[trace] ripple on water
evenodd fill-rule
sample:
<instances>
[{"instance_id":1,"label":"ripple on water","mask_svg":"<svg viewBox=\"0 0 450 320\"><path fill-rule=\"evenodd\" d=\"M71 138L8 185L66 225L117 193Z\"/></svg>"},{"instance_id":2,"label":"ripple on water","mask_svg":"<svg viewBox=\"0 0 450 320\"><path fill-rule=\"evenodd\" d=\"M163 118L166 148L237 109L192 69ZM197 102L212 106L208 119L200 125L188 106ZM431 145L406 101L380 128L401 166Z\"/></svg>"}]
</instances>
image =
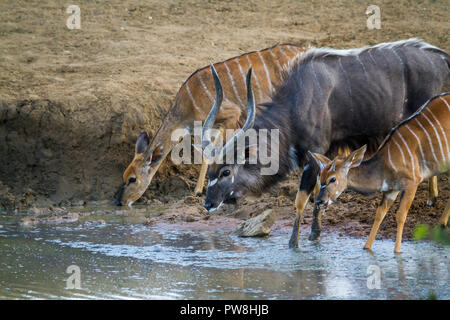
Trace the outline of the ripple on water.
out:
<instances>
[{"instance_id":1,"label":"ripple on water","mask_svg":"<svg viewBox=\"0 0 450 320\"><path fill-rule=\"evenodd\" d=\"M194 232L143 227L142 225L122 223L92 224L84 227L74 224L51 226L42 225L27 229L9 225L0 229L0 249L5 253L0 260L0 287L9 289L0 290L0 297L10 295L11 289L20 297L32 299L38 297L52 298L69 294L64 288L65 267L76 262L84 272L82 277L93 286L83 291L71 293L69 297L82 299L98 297L108 299L135 298L162 298L167 299L190 298L205 298L201 292L208 292L208 297L219 298L409 298L424 297L432 290L444 299L449 297L448 247L428 242L404 242L400 257L393 254L394 243L390 240L376 240L373 253L361 249L364 240L327 234L317 242L311 242L306 239L307 235L301 235L300 248L293 251L287 247L289 234L277 235L262 239L256 238L242 238L230 233L219 231ZM383 290L367 290L368 268L371 264L378 266L381 271ZM30 279L36 284L30 288Z\"/></svg>"}]
</instances>

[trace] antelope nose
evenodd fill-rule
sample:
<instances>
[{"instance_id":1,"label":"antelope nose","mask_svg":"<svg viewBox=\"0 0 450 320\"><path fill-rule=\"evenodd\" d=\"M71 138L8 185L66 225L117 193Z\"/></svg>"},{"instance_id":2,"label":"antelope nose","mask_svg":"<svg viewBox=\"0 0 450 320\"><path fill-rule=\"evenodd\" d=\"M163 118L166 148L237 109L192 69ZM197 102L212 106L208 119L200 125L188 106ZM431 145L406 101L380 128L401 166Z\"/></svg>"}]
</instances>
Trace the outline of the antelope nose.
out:
<instances>
[{"instance_id":1,"label":"antelope nose","mask_svg":"<svg viewBox=\"0 0 450 320\"><path fill-rule=\"evenodd\" d=\"M115 202L116 207L117 206L121 206L121 202L123 195L125 187L125 184L123 184L120 189L119 193Z\"/></svg>"},{"instance_id":2,"label":"antelope nose","mask_svg":"<svg viewBox=\"0 0 450 320\"><path fill-rule=\"evenodd\" d=\"M208 212L213 206L214 205L210 202L207 202L208 203L205 203L204 207Z\"/></svg>"}]
</instances>

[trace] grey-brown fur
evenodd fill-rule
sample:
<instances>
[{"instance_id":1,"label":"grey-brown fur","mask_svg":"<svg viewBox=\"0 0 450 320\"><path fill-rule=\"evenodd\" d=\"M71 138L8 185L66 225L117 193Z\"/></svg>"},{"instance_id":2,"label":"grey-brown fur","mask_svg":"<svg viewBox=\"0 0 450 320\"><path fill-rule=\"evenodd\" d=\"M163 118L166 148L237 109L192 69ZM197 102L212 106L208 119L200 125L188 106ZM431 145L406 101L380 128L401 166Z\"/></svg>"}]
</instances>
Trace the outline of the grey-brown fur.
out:
<instances>
[{"instance_id":1,"label":"grey-brown fur","mask_svg":"<svg viewBox=\"0 0 450 320\"><path fill-rule=\"evenodd\" d=\"M290 67L283 82L274 93L271 102L264 105L256 118L254 129L280 128L280 164L278 174L271 176L260 176L259 164L231 165L212 165L207 174L211 182L217 179L224 166L230 167L235 178L233 183L227 179L218 179L217 183L208 187L205 204L207 208L215 208L221 203L241 197L249 192L255 193L262 192L279 181L294 167L289 159L294 154L296 163L300 166L306 165L306 151L327 154L335 145L349 144L353 149L371 141L380 142L393 126L410 115L429 98L441 92L443 85L449 78L450 56L442 50L416 39L392 43L381 44L376 46L349 50L311 49ZM318 171L312 163L305 168L300 187L310 193L314 187Z\"/></svg>"}]
</instances>

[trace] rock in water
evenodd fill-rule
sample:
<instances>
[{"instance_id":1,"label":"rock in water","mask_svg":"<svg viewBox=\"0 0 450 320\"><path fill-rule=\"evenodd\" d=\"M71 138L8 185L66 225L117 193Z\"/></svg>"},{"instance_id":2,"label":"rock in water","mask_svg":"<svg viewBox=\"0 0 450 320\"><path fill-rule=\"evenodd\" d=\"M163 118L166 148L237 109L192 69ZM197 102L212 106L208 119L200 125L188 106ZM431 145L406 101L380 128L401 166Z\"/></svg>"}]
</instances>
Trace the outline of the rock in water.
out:
<instances>
[{"instance_id":1,"label":"rock in water","mask_svg":"<svg viewBox=\"0 0 450 320\"><path fill-rule=\"evenodd\" d=\"M236 231L237 234L242 237L260 237L268 235L270 232L275 220L272 213L273 213L272 209L268 209L259 215L255 217L249 219L244 222L240 225Z\"/></svg>"}]
</instances>

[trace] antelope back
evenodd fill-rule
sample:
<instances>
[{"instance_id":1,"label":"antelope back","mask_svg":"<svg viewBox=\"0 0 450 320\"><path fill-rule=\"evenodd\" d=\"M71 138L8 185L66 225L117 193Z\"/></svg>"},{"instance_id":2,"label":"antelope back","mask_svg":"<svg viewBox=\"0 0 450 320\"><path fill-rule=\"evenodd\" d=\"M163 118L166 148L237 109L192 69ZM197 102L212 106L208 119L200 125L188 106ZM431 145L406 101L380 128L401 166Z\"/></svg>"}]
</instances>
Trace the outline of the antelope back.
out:
<instances>
[{"instance_id":1,"label":"antelope back","mask_svg":"<svg viewBox=\"0 0 450 320\"><path fill-rule=\"evenodd\" d=\"M407 177L415 183L419 183L423 180L442 172L448 171L450 163L450 149L449 145L450 137L450 93L443 93L429 100L416 112L393 129L380 146L379 150L383 149L388 166L397 176Z\"/></svg>"}]
</instances>

